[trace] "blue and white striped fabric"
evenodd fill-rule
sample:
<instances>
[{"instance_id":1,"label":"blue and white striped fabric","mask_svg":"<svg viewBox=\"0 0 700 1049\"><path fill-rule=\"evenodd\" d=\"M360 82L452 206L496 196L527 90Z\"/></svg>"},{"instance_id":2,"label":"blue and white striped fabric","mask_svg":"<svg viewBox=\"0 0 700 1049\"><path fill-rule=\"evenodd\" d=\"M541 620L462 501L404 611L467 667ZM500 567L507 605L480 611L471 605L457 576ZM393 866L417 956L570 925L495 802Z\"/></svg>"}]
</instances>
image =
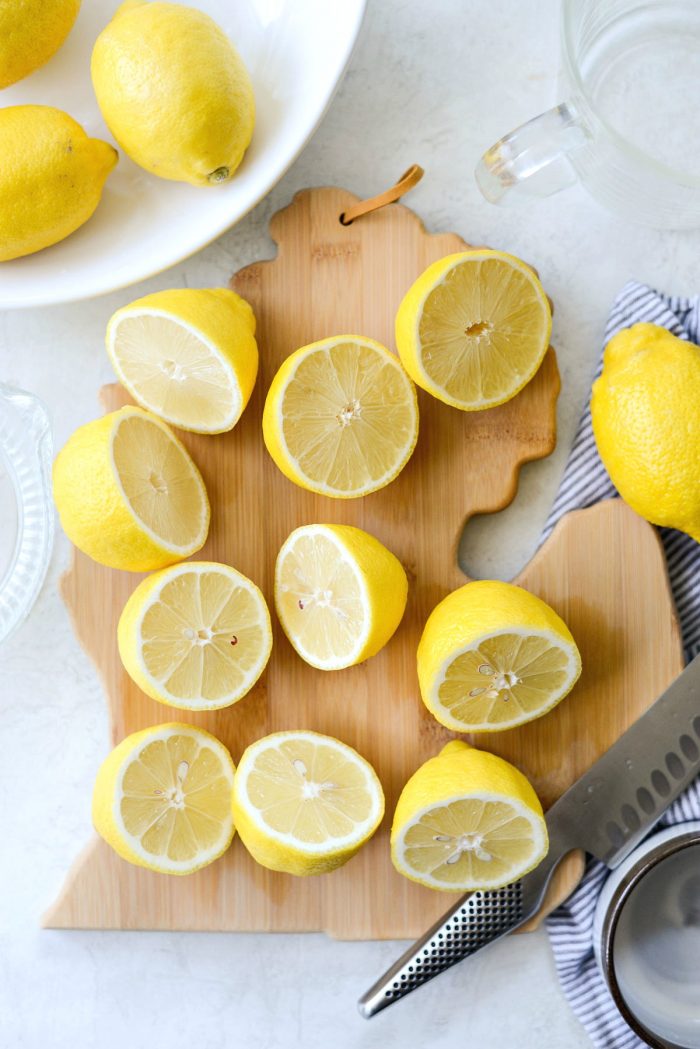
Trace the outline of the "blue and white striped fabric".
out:
<instances>
[{"instance_id":1,"label":"blue and white striped fabric","mask_svg":"<svg viewBox=\"0 0 700 1049\"><path fill-rule=\"evenodd\" d=\"M644 1045L619 1015L593 957L592 927L597 898L609 871L600 861L590 861L577 891L546 921L560 983L567 999L598 1049L637 1049ZM638 322L650 322L663 326L682 339L700 344L700 297L686 298L665 296L642 284L631 282L624 287L614 303L605 332L605 343L622 329ZM592 432L590 407L587 407L579 426L564 476L543 534L543 540L563 515L571 510L588 506L617 494L598 456ZM680 621L687 661L700 652L700 545L685 534L669 529L659 529L666 555L670 581ZM700 817L700 778L666 812L658 825L668 826Z\"/></svg>"}]
</instances>

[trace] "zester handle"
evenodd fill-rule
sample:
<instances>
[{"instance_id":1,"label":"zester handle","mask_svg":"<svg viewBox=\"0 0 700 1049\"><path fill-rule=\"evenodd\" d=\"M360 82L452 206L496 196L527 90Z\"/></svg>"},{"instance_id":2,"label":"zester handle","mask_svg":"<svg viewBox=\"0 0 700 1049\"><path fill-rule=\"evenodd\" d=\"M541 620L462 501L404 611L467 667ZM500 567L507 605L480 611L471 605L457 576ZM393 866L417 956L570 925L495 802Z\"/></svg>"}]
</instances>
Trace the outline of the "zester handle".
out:
<instances>
[{"instance_id":1,"label":"zester handle","mask_svg":"<svg viewBox=\"0 0 700 1049\"><path fill-rule=\"evenodd\" d=\"M368 1019L452 966L516 929L537 913L552 875L562 858L572 847L565 837L555 833L550 839L549 853L539 866L519 881L497 890L472 892L466 895L402 955L358 1001L360 1015Z\"/></svg>"},{"instance_id":2,"label":"zester handle","mask_svg":"<svg viewBox=\"0 0 700 1049\"><path fill-rule=\"evenodd\" d=\"M516 928L532 915L523 913L522 895L522 883L518 882L498 890L471 893L465 896L399 959L366 993L358 1002L358 1008L362 1016L369 1018L450 967Z\"/></svg>"}]
</instances>

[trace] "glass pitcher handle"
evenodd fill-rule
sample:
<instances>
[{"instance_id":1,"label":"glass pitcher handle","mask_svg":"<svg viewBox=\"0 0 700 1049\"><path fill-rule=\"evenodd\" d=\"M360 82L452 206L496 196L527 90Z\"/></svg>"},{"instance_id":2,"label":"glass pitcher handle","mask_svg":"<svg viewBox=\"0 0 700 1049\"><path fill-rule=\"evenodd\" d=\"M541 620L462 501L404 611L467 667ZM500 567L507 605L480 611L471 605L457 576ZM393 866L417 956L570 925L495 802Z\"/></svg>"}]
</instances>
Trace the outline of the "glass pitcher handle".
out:
<instances>
[{"instance_id":1,"label":"glass pitcher handle","mask_svg":"<svg viewBox=\"0 0 700 1049\"><path fill-rule=\"evenodd\" d=\"M591 137L582 119L570 103L562 103L522 125L498 141L483 154L475 170L476 181L484 197L492 203L507 203L517 199L549 196L574 184L577 180L576 172L569 158L570 154L584 146Z\"/></svg>"}]
</instances>

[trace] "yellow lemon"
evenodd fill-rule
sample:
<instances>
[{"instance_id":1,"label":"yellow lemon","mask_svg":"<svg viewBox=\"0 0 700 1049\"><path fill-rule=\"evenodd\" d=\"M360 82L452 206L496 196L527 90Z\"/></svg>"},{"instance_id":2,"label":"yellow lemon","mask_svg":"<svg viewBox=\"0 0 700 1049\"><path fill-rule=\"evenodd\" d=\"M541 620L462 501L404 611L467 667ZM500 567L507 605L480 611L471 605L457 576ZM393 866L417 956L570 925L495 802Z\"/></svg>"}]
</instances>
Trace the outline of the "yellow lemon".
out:
<instances>
[{"instance_id":1,"label":"yellow lemon","mask_svg":"<svg viewBox=\"0 0 700 1049\"><path fill-rule=\"evenodd\" d=\"M105 180L118 160L116 149L101 140L89 138L79 124L64 112L47 106L23 105L0 109L0 262L36 252L60 241L87 222L99 204Z\"/></svg>"},{"instance_id":2,"label":"yellow lemon","mask_svg":"<svg viewBox=\"0 0 700 1049\"><path fill-rule=\"evenodd\" d=\"M354 665L374 655L386 644L397 628L405 610L408 588L406 573L398 559L372 535L352 526L319 524L300 527L290 534L279 552L275 574L275 604L280 621L289 640L300 656L313 666L325 670L335 670Z\"/></svg>"},{"instance_id":3,"label":"yellow lemon","mask_svg":"<svg viewBox=\"0 0 700 1049\"><path fill-rule=\"evenodd\" d=\"M0 4L0 89L19 81L46 63L61 47L73 26L81 6L81 0L3 0Z\"/></svg>"},{"instance_id":4,"label":"yellow lemon","mask_svg":"<svg viewBox=\"0 0 700 1049\"><path fill-rule=\"evenodd\" d=\"M521 772L502 758L473 748L460 741L451 741L439 754L422 765L407 782L397 803L391 833L391 858L399 873L430 888L452 892L496 889L516 881L540 862L548 852L548 836L541 805L533 788Z\"/></svg>"},{"instance_id":5,"label":"yellow lemon","mask_svg":"<svg viewBox=\"0 0 700 1049\"><path fill-rule=\"evenodd\" d=\"M375 832L384 814L384 797L380 782L370 764L353 749L335 738L308 731L286 731L267 736L247 748L238 764L233 793L233 818L241 840L256 861L267 868L300 876L327 873L347 862Z\"/></svg>"},{"instance_id":6,"label":"yellow lemon","mask_svg":"<svg viewBox=\"0 0 700 1049\"><path fill-rule=\"evenodd\" d=\"M171 706L191 710L211 710L231 705L247 694L261 675L268 661L272 644L270 617L263 595L253 582L229 566L210 562L185 562L151 574L137 586L125 605L118 624L118 648L124 667L140 688L153 699Z\"/></svg>"},{"instance_id":7,"label":"yellow lemon","mask_svg":"<svg viewBox=\"0 0 700 1049\"><path fill-rule=\"evenodd\" d=\"M217 433L229 430L237 423L248 402L257 377L258 353L255 337L255 317L248 303L232 291L225 289L175 289L147 295L118 310L109 321L106 337L107 351L119 380L138 403L174 426L201 433Z\"/></svg>"},{"instance_id":8,"label":"yellow lemon","mask_svg":"<svg viewBox=\"0 0 700 1049\"><path fill-rule=\"evenodd\" d=\"M410 288L399 307L396 318L396 344L404 366L417 385L445 403L466 411L490 408L514 397L534 376L548 348L551 330L551 309L546 295L534 271L519 259L502 252L480 249L450 255L430 265Z\"/></svg>"},{"instance_id":9,"label":"yellow lemon","mask_svg":"<svg viewBox=\"0 0 700 1049\"><path fill-rule=\"evenodd\" d=\"M390 483L404 467L414 450L418 433L418 411L415 387L394 355L376 341L355 335L341 335L322 340L296 350L281 366L268 391L263 414L263 433L266 446L277 466L291 481L308 490L339 498L361 497Z\"/></svg>"},{"instance_id":10,"label":"yellow lemon","mask_svg":"<svg viewBox=\"0 0 700 1049\"><path fill-rule=\"evenodd\" d=\"M145 729L128 736L114 749L101 766L94 786L92 812L95 829L117 854L129 862L156 872L179 875L190 874L217 859L228 847L234 835L231 802L235 768L229 752L216 738L203 730L187 724L168 723Z\"/></svg>"},{"instance_id":11,"label":"yellow lemon","mask_svg":"<svg viewBox=\"0 0 700 1049\"><path fill-rule=\"evenodd\" d=\"M618 333L606 346L602 375L594 382L591 403L593 431L600 456L615 486L624 500L639 514L654 524L674 528L687 533L700 543L700 348L673 335L664 328L652 324L640 323Z\"/></svg>"},{"instance_id":12,"label":"yellow lemon","mask_svg":"<svg viewBox=\"0 0 700 1049\"><path fill-rule=\"evenodd\" d=\"M431 613L419 643L417 657L419 684L424 703L438 721L455 732L492 732L512 728L542 715L554 707L572 688L581 673L581 660L575 641L563 620L545 602L522 588L499 581L474 581L449 594Z\"/></svg>"},{"instance_id":13,"label":"yellow lemon","mask_svg":"<svg viewBox=\"0 0 700 1049\"><path fill-rule=\"evenodd\" d=\"M75 546L101 564L131 571L150 571L179 561L198 551L206 540L209 524L209 502L200 473L182 444L165 424L140 408L126 407L86 424L74 432L55 460L53 471L54 497L64 531Z\"/></svg>"},{"instance_id":14,"label":"yellow lemon","mask_svg":"<svg viewBox=\"0 0 700 1049\"><path fill-rule=\"evenodd\" d=\"M148 171L163 178L205 186L227 181L239 166L252 137L255 115L253 90L247 70L227 36L207 14L194 8L167 2L142 3L133 1L122 5L94 44L91 66L93 84L102 115L118 143L133 160Z\"/></svg>"}]
</instances>

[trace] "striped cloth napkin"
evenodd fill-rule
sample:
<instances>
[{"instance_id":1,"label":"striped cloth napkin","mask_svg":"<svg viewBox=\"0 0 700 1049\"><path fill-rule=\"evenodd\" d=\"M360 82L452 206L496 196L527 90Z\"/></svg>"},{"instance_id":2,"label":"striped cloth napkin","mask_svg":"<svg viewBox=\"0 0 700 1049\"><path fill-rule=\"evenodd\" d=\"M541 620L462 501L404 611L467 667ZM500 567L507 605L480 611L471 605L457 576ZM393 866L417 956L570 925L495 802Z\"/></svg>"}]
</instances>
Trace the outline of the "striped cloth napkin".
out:
<instances>
[{"instance_id":1,"label":"striped cloth napkin","mask_svg":"<svg viewBox=\"0 0 700 1049\"><path fill-rule=\"evenodd\" d=\"M592 926L597 899L609 871L600 861L589 861L583 878L575 893L546 920L562 991L598 1049L637 1049L644 1045L619 1014L595 962L592 943ZM651 322L664 327L684 340L700 343L700 296L692 298L668 297L638 282L628 282L615 300L605 332L605 343L622 329L638 322ZM564 476L542 536L543 541L561 517L571 510L586 507L617 494L598 456L592 432L590 407L587 407L579 425ZM682 631L686 659L690 661L700 650L700 545L685 534L669 529L660 529L673 593ZM657 825L665 827L700 817L700 777L665 813Z\"/></svg>"}]
</instances>

